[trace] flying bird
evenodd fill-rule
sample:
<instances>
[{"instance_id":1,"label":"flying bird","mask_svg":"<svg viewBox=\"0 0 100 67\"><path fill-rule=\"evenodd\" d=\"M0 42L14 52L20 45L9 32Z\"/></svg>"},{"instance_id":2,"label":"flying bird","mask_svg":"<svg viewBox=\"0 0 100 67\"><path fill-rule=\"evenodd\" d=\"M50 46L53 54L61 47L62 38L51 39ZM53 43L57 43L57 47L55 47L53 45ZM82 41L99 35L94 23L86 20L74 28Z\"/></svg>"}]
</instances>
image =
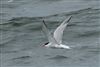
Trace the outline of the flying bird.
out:
<instances>
[{"instance_id":1,"label":"flying bird","mask_svg":"<svg viewBox=\"0 0 100 67\"><path fill-rule=\"evenodd\" d=\"M42 31L44 32L48 39L48 42L47 42L41 46L45 47L56 48L57 48L61 49L59 48L67 49L71 49L70 46L69 46L62 44L62 40L63 32L66 27L67 26L69 21L71 20L72 16L69 17L62 22L57 28L54 32L53 35L52 35L47 27L47 26L44 20L43 19L43 24Z\"/></svg>"}]
</instances>

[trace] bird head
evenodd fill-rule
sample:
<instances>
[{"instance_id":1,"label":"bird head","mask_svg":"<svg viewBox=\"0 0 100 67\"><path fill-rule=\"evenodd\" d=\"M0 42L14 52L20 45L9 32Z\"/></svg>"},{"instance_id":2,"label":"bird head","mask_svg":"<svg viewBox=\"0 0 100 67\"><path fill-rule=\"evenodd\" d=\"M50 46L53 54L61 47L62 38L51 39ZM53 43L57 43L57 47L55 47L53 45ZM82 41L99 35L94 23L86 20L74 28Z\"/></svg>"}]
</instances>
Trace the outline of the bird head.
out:
<instances>
[{"instance_id":1,"label":"bird head","mask_svg":"<svg viewBox=\"0 0 100 67\"><path fill-rule=\"evenodd\" d=\"M42 45L44 48L47 44L48 45L49 42L47 42Z\"/></svg>"}]
</instances>

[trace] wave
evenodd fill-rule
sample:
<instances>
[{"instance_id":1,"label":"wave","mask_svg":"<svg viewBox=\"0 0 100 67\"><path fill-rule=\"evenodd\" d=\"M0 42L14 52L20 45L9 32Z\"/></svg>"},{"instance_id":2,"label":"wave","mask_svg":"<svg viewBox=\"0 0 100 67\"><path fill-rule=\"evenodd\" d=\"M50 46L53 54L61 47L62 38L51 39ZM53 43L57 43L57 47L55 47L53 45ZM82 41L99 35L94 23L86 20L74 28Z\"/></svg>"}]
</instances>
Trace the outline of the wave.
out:
<instances>
[{"instance_id":1,"label":"wave","mask_svg":"<svg viewBox=\"0 0 100 67\"><path fill-rule=\"evenodd\" d=\"M22 23L30 23L28 22L18 22L21 21L33 21L31 20L36 21L40 21L42 19L48 19L52 17L54 18L55 17L60 17L72 15L79 15L79 14L83 15L90 14L88 15L95 14L100 14L100 9L86 8L87 9L83 9L76 11L69 12L65 13L67 12L63 13L57 14L47 16L39 17L14 17L10 20L8 20L8 23L4 23L0 24L0 25L4 25L8 24L12 22L15 23L13 22ZM97 18L99 18L98 16ZM91 17L91 19L92 19L92 18Z\"/></svg>"}]
</instances>

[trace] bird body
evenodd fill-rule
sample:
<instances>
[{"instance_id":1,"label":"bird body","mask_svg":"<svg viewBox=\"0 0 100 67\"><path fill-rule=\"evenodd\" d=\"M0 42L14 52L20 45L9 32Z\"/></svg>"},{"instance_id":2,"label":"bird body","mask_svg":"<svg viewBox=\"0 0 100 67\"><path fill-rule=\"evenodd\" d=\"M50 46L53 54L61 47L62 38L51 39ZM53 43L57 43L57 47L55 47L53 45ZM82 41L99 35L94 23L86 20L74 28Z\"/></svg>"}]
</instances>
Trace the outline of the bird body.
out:
<instances>
[{"instance_id":1,"label":"bird body","mask_svg":"<svg viewBox=\"0 0 100 67\"><path fill-rule=\"evenodd\" d=\"M48 47L52 48L56 48L65 49L71 49L69 46L61 44L60 45L56 44L48 43L50 44L44 46L50 48Z\"/></svg>"}]
</instances>

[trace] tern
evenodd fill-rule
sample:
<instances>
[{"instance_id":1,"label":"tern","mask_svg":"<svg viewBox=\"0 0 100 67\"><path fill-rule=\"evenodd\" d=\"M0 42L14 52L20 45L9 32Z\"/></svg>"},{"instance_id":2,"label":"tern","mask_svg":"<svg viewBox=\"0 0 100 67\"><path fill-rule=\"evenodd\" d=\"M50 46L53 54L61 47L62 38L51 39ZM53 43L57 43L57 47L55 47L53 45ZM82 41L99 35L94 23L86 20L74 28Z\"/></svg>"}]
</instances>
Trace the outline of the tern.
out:
<instances>
[{"instance_id":1,"label":"tern","mask_svg":"<svg viewBox=\"0 0 100 67\"><path fill-rule=\"evenodd\" d=\"M44 20L43 19L43 24L42 31L44 32L48 39L48 40L49 41L44 44L41 46L53 48L57 48L61 49L59 48L64 49L71 49L71 47L66 45L62 44L62 40L63 32L66 27L67 26L69 21L71 20L72 16L69 17L62 22L57 28L54 32L53 35L52 35L48 29L46 24Z\"/></svg>"}]
</instances>

